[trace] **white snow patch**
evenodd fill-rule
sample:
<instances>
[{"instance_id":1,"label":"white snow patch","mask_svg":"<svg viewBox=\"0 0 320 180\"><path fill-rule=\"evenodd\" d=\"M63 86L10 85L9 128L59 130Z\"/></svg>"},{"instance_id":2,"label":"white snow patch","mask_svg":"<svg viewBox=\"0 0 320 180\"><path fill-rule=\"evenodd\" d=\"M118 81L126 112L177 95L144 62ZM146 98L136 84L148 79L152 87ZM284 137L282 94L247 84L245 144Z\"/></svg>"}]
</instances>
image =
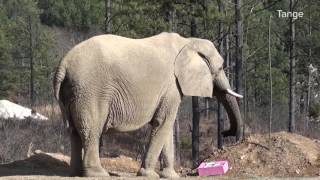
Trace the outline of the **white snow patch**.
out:
<instances>
[{"instance_id":1,"label":"white snow patch","mask_svg":"<svg viewBox=\"0 0 320 180\"><path fill-rule=\"evenodd\" d=\"M48 120L48 118L38 113L31 114L31 109L30 109L17 104L11 102L7 100L0 100L0 118L8 119L10 118L14 118L20 120L27 119L25 118L30 118L38 120Z\"/></svg>"}]
</instances>

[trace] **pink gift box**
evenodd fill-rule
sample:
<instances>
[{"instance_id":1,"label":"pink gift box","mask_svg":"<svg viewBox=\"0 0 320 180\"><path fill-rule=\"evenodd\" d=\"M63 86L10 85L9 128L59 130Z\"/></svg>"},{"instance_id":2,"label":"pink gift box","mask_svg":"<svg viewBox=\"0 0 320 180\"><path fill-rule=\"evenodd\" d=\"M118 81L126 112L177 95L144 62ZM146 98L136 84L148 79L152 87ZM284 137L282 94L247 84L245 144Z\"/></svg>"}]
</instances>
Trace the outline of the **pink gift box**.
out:
<instances>
[{"instance_id":1,"label":"pink gift box","mask_svg":"<svg viewBox=\"0 0 320 180\"><path fill-rule=\"evenodd\" d=\"M205 176L220 175L225 174L228 170L228 161L216 161L212 162L202 162L198 168L198 172L199 176Z\"/></svg>"}]
</instances>

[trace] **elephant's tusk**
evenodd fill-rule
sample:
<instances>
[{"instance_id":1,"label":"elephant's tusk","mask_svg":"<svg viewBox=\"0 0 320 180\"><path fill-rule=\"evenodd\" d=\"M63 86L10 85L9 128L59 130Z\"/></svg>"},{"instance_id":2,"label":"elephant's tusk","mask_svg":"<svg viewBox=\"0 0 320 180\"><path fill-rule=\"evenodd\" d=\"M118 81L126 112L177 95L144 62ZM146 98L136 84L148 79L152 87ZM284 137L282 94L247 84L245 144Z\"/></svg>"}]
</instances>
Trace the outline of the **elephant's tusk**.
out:
<instances>
[{"instance_id":1,"label":"elephant's tusk","mask_svg":"<svg viewBox=\"0 0 320 180\"><path fill-rule=\"evenodd\" d=\"M242 98L243 98L243 96L235 92L230 89L225 90L227 91L227 93L235 97Z\"/></svg>"}]
</instances>

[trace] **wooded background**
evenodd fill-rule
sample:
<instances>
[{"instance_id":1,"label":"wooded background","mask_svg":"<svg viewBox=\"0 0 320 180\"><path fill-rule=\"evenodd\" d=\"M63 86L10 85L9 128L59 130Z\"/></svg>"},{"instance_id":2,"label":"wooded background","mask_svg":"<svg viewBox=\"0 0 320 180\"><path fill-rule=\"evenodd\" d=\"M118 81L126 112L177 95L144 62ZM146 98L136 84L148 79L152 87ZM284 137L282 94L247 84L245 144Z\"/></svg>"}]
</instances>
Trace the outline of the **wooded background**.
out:
<instances>
[{"instance_id":1,"label":"wooded background","mask_svg":"<svg viewBox=\"0 0 320 180\"><path fill-rule=\"evenodd\" d=\"M320 64L320 0L164 0L0 0L0 99L5 99L32 107L36 107L56 103L53 98L52 79L56 65L74 45L95 35L110 33L133 38L142 38L154 35L164 31L171 32L176 32L185 37L191 36L208 39L214 42L225 60L225 70L234 89L245 97L240 101L246 131L265 133L269 131L287 130L293 132L298 132L309 136L320 137L317 133L317 118L320 114L319 94L320 90L320 80L318 71ZM193 118L192 127L192 139L199 137L199 126L203 115L208 117L211 112L211 119L219 119L221 129L226 118L223 108L214 101L203 98L194 97L180 107L179 120L185 112L189 112L186 104L190 103ZM303 12L304 16L295 20L291 18L279 18L277 10ZM193 149L199 147L199 141L193 141ZM195 150L194 158L199 156ZM180 129L177 122L176 131ZM222 145L221 138L218 144Z\"/></svg>"}]
</instances>

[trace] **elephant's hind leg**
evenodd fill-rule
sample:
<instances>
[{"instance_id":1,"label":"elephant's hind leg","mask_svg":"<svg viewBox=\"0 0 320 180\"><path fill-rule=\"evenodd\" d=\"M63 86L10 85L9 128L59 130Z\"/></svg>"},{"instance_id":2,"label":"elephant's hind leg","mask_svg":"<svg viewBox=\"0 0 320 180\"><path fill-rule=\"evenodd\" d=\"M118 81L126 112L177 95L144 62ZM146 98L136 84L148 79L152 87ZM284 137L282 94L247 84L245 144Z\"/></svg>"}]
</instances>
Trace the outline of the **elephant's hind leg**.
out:
<instances>
[{"instance_id":1,"label":"elephant's hind leg","mask_svg":"<svg viewBox=\"0 0 320 180\"><path fill-rule=\"evenodd\" d=\"M83 168L83 175L87 177L96 177L109 176L109 174L102 168L101 163L99 157L99 137L95 136L95 133L89 132L89 134L88 138L83 141L84 145L84 149Z\"/></svg>"},{"instance_id":2,"label":"elephant's hind leg","mask_svg":"<svg viewBox=\"0 0 320 180\"><path fill-rule=\"evenodd\" d=\"M70 176L81 176L82 168L82 144L80 136L78 134L75 129L72 128L70 133L71 147L71 152L70 169Z\"/></svg>"},{"instance_id":3,"label":"elephant's hind leg","mask_svg":"<svg viewBox=\"0 0 320 180\"><path fill-rule=\"evenodd\" d=\"M88 103L88 104L82 103L80 107L75 107L75 112L76 118L74 124L81 138L82 145L83 149L83 157L82 164L83 168L82 170L83 174L81 175L88 177L96 177L109 176L109 174L102 168L99 156L99 142L102 131L104 126L105 120L104 121L102 113L105 113L93 103Z\"/></svg>"}]
</instances>

